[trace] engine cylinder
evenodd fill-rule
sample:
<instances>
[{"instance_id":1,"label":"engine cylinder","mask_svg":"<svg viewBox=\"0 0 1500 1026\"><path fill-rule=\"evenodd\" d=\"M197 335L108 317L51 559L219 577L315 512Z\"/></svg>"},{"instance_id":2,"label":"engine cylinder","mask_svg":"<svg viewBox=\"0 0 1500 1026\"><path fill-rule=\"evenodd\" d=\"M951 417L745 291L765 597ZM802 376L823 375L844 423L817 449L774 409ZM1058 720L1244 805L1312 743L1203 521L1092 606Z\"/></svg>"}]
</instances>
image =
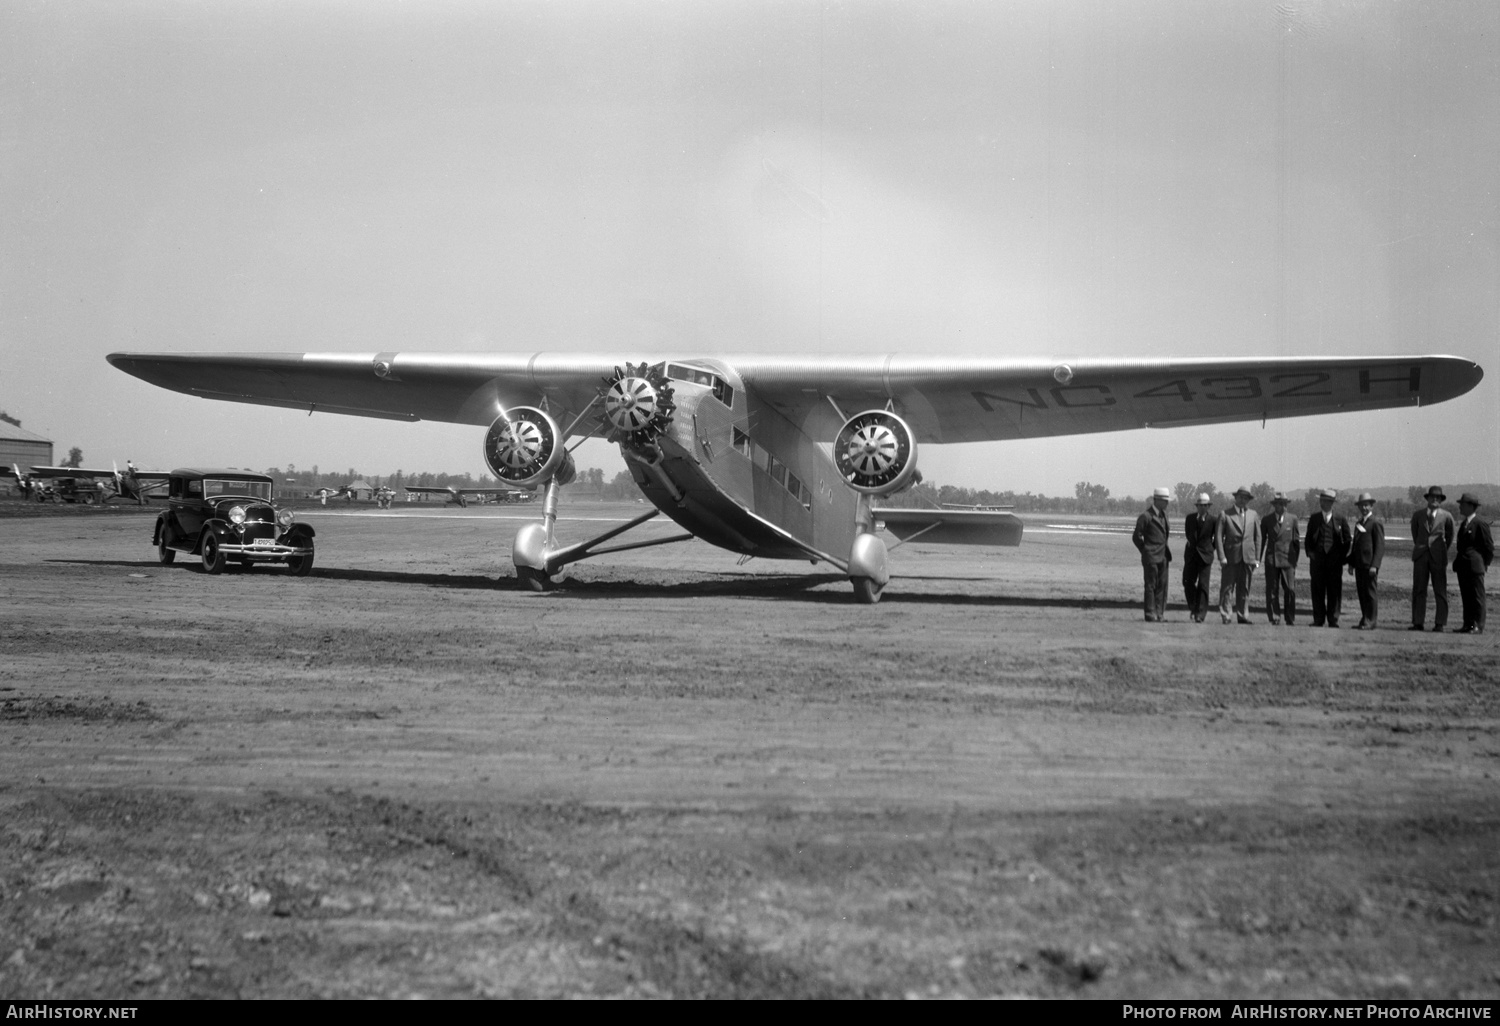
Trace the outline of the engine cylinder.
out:
<instances>
[{"instance_id":1,"label":"engine cylinder","mask_svg":"<svg viewBox=\"0 0 1500 1026\"><path fill-rule=\"evenodd\" d=\"M517 407L495 420L486 433L483 452L486 463L499 480L507 484L525 487L544 482L566 463L570 465L557 424L548 413L533 407Z\"/></svg>"},{"instance_id":2,"label":"engine cylinder","mask_svg":"<svg viewBox=\"0 0 1500 1026\"><path fill-rule=\"evenodd\" d=\"M917 446L915 436L904 420L895 414L884 410L867 410L849 418L837 434L833 449L833 457L838 471L851 488L864 494L883 495L899 491L911 483L916 470Z\"/></svg>"}]
</instances>

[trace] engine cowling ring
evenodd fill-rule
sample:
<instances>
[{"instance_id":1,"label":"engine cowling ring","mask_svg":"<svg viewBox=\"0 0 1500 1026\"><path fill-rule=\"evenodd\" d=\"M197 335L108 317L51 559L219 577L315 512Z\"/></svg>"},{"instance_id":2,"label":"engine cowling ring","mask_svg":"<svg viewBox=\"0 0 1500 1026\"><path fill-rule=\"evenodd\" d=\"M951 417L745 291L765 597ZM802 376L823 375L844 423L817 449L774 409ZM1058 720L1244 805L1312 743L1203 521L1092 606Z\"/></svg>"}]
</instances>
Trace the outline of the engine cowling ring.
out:
<instances>
[{"instance_id":1,"label":"engine cowling ring","mask_svg":"<svg viewBox=\"0 0 1500 1026\"><path fill-rule=\"evenodd\" d=\"M881 495L897 492L909 485L916 470L917 443L913 432L903 419L891 412L877 409L864 411L849 418L837 434L833 448L833 456L837 469L849 487L864 494Z\"/></svg>"},{"instance_id":2,"label":"engine cowling ring","mask_svg":"<svg viewBox=\"0 0 1500 1026\"><path fill-rule=\"evenodd\" d=\"M526 487L546 481L563 464L566 453L557 423L545 411L532 407L517 407L495 420L487 431L483 445L484 460L499 481L515 486Z\"/></svg>"},{"instance_id":3,"label":"engine cowling ring","mask_svg":"<svg viewBox=\"0 0 1500 1026\"><path fill-rule=\"evenodd\" d=\"M670 426L675 408L672 385L659 366L652 366L643 362L637 366L626 363L623 371L617 366L612 376L604 379L603 399L604 403L603 424L609 441L633 444L646 444L652 442Z\"/></svg>"}]
</instances>

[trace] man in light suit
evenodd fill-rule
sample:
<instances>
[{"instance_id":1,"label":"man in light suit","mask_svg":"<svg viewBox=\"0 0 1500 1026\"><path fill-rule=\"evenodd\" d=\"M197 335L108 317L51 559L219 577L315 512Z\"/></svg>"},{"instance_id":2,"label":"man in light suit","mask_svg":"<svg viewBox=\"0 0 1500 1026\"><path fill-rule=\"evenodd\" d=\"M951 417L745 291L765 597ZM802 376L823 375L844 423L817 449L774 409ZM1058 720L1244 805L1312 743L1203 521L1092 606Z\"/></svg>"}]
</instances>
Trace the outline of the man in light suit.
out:
<instances>
[{"instance_id":1,"label":"man in light suit","mask_svg":"<svg viewBox=\"0 0 1500 1026\"><path fill-rule=\"evenodd\" d=\"M1330 488L1319 492L1319 511L1310 517L1304 541L1304 550L1308 556L1312 604L1313 626L1337 628L1341 610L1343 562L1351 541L1347 520L1332 511L1338 494Z\"/></svg>"},{"instance_id":2,"label":"man in light suit","mask_svg":"<svg viewBox=\"0 0 1500 1026\"><path fill-rule=\"evenodd\" d=\"M1384 527L1374 516L1375 498L1371 492L1362 492L1358 498L1359 517L1351 527L1351 541L1348 563L1355 577L1356 588L1361 608L1361 619L1355 628L1361 630L1375 630L1378 618L1378 598L1377 591L1378 575L1383 558L1384 546Z\"/></svg>"},{"instance_id":3,"label":"man in light suit","mask_svg":"<svg viewBox=\"0 0 1500 1026\"><path fill-rule=\"evenodd\" d=\"M1147 622L1163 622L1168 589L1168 568L1171 558L1168 542L1170 531L1166 510L1172 494L1165 486L1154 489L1151 506L1139 516L1132 537L1133 543L1141 554L1144 584L1144 613Z\"/></svg>"},{"instance_id":4,"label":"man in light suit","mask_svg":"<svg viewBox=\"0 0 1500 1026\"><path fill-rule=\"evenodd\" d=\"M1235 616L1240 624L1248 624L1248 597L1261 546L1259 515L1247 505L1253 493L1241 486L1234 494L1235 504L1220 517L1217 525L1215 547L1221 573L1220 598L1220 611L1223 624L1231 623L1231 595Z\"/></svg>"},{"instance_id":5,"label":"man in light suit","mask_svg":"<svg viewBox=\"0 0 1500 1026\"><path fill-rule=\"evenodd\" d=\"M1443 632L1448 616L1448 603L1446 593L1447 556L1454 543L1456 527L1452 515L1439 506L1446 498L1439 486L1433 485L1426 492L1427 509L1415 511L1411 521L1413 573L1411 631L1422 631L1424 627L1428 582L1430 577L1435 603L1434 632Z\"/></svg>"},{"instance_id":6,"label":"man in light suit","mask_svg":"<svg viewBox=\"0 0 1500 1026\"><path fill-rule=\"evenodd\" d=\"M1268 620L1274 625L1282 623L1283 611L1286 625L1291 626L1295 621L1296 598L1293 583L1301 545L1298 518L1287 511L1288 497L1278 491L1272 499L1274 511L1261 521L1262 540L1260 557L1265 566L1265 589Z\"/></svg>"},{"instance_id":7,"label":"man in light suit","mask_svg":"<svg viewBox=\"0 0 1500 1026\"><path fill-rule=\"evenodd\" d=\"M1457 574L1463 604L1464 626L1459 633L1483 633L1486 612L1485 571L1495 555L1490 525L1477 517L1480 504L1473 493L1464 493L1459 500L1460 518L1456 533L1456 555L1454 567Z\"/></svg>"},{"instance_id":8,"label":"man in light suit","mask_svg":"<svg viewBox=\"0 0 1500 1026\"><path fill-rule=\"evenodd\" d=\"M1195 501L1196 510L1185 518L1184 530L1186 541L1184 556L1183 583L1191 618L1194 622L1203 623L1210 608L1210 584L1212 569L1216 557L1215 538L1218 519L1212 511L1212 498L1206 493L1199 493Z\"/></svg>"}]
</instances>

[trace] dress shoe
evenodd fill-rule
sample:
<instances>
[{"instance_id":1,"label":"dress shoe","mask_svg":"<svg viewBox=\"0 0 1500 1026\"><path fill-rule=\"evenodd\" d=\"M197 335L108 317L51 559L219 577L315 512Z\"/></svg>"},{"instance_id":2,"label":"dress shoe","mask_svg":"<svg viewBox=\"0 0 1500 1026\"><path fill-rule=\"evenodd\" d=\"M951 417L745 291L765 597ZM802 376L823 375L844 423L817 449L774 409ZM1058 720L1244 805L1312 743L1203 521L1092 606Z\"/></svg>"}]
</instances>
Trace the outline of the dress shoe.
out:
<instances>
[{"instance_id":1,"label":"dress shoe","mask_svg":"<svg viewBox=\"0 0 1500 1026\"><path fill-rule=\"evenodd\" d=\"M1238 617L1238 623L1247 625L1252 623L1251 619L1247 617Z\"/></svg>"},{"instance_id":2,"label":"dress shoe","mask_svg":"<svg viewBox=\"0 0 1500 1026\"><path fill-rule=\"evenodd\" d=\"M1420 624L1414 624L1408 628L1408 631L1413 632L1420 632L1424 630L1424 627ZM1441 627L1436 629L1441 630Z\"/></svg>"},{"instance_id":3,"label":"dress shoe","mask_svg":"<svg viewBox=\"0 0 1500 1026\"><path fill-rule=\"evenodd\" d=\"M1441 633L1445 631L1445 627L1441 625L1437 625L1432 628L1432 633Z\"/></svg>"},{"instance_id":4,"label":"dress shoe","mask_svg":"<svg viewBox=\"0 0 1500 1026\"><path fill-rule=\"evenodd\" d=\"M1455 631L1455 633L1470 634L1477 633L1477 629L1471 625L1469 626L1465 626Z\"/></svg>"}]
</instances>

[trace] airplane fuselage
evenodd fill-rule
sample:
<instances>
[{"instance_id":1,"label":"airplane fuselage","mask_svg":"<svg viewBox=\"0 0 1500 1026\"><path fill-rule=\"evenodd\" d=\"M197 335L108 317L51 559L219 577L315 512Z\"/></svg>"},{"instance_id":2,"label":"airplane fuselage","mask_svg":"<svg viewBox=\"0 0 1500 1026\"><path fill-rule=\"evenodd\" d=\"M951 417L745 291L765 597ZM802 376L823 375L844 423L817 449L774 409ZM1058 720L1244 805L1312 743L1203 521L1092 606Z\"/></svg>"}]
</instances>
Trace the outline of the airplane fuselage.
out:
<instances>
[{"instance_id":1,"label":"airplane fuselage","mask_svg":"<svg viewBox=\"0 0 1500 1026\"><path fill-rule=\"evenodd\" d=\"M677 408L670 426L658 441L662 457L655 465L622 446L632 476L648 500L695 536L731 551L764 558L812 559L815 554L842 563L854 538L860 497L845 485L821 439L811 438L776 408L747 388L733 369L714 360L667 364Z\"/></svg>"}]
</instances>

